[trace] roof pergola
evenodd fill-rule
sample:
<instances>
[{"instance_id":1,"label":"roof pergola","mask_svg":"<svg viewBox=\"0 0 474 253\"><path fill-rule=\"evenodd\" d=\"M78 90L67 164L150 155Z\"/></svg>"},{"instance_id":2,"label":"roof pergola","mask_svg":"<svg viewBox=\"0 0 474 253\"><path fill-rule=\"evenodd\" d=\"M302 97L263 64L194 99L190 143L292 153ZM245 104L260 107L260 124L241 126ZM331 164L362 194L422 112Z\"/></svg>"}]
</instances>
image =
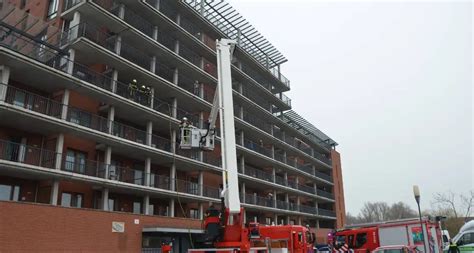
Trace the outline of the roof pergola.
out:
<instances>
[{"instance_id":1,"label":"roof pergola","mask_svg":"<svg viewBox=\"0 0 474 253\"><path fill-rule=\"evenodd\" d=\"M328 136L309 122L295 112L291 110L283 113L283 120L288 124L293 127L297 130L304 134L317 143L327 146L337 146L338 144Z\"/></svg>"},{"instance_id":2,"label":"roof pergola","mask_svg":"<svg viewBox=\"0 0 474 253\"><path fill-rule=\"evenodd\" d=\"M265 67L272 68L287 61L287 59L263 36L244 18L229 4L221 0L184 0L183 2L197 12L214 25L222 32L227 35L229 39L234 39L238 42L238 46L251 55L261 64Z\"/></svg>"}]
</instances>

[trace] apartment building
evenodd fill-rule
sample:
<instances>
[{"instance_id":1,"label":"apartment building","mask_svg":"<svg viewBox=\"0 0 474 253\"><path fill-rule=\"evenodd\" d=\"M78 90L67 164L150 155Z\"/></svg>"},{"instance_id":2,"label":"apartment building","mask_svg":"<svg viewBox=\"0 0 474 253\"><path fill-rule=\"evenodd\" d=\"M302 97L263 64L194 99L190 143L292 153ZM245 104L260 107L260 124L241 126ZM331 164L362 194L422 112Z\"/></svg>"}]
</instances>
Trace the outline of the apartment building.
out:
<instances>
[{"instance_id":1,"label":"apartment building","mask_svg":"<svg viewBox=\"0 0 474 253\"><path fill-rule=\"evenodd\" d=\"M74 250L134 252L158 247L163 240L175 240L175 252L182 252L192 245L193 236L202 232L201 221L209 204L219 205L221 175L219 139L213 152L180 150L176 143L179 124L184 116L195 125L203 126L209 114L217 81L215 39L232 38L238 42L232 65L235 124L241 200L247 221L256 220L262 224L298 224L310 226L318 234L318 241L324 241L327 232L343 224L345 215L340 156L335 149L337 143L291 109L291 101L284 93L290 89L290 82L280 71L280 67L287 59L226 2L191 0L2 0L0 4L0 219L0 251L25 250L53 251Z\"/></svg>"}]
</instances>

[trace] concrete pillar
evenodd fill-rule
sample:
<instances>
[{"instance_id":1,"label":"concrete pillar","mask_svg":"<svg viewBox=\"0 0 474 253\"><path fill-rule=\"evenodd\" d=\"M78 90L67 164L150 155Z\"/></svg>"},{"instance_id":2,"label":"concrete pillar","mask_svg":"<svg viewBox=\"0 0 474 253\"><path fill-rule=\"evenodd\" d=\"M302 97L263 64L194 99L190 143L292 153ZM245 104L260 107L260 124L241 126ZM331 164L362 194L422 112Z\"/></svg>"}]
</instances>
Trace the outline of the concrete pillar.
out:
<instances>
[{"instance_id":1,"label":"concrete pillar","mask_svg":"<svg viewBox=\"0 0 474 253\"><path fill-rule=\"evenodd\" d=\"M242 119L244 118L244 110L243 106L239 106L239 110L240 108L239 113L239 118Z\"/></svg>"},{"instance_id":2,"label":"concrete pillar","mask_svg":"<svg viewBox=\"0 0 474 253\"><path fill-rule=\"evenodd\" d=\"M50 198L50 204L56 206L58 204L59 188L59 180L57 179L53 179L51 187Z\"/></svg>"},{"instance_id":3,"label":"concrete pillar","mask_svg":"<svg viewBox=\"0 0 474 253\"><path fill-rule=\"evenodd\" d=\"M107 119L108 119L107 123L108 129L108 133L113 135L114 133L113 129L114 123L115 111L115 107L113 106L109 106L108 110Z\"/></svg>"},{"instance_id":4,"label":"concrete pillar","mask_svg":"<svg viewBox=\"0 0 474 253\"><path fill-rule=\"evenodd\" d=\"M73 49L69 49L68 51L68 55L69 55L67 59L68 59L67 63L67 67L66 71L67 73L72 75L73 73L74 68L75 54L75 50Z\"/></svg>"},{"instance_id":5,"label":"concrete pillar","mask_svg":"<svg viewBox=\"0 0 474 253\"><path fill-rule=\"evenodd\" d=\"M105 153L104 162L106 165L106 169L104 174L104 178L107 179L109 179L109 172L111 164L111 160L112 150L110 146L107 146L105 150Z\"/></svg>"},{"instance_id":6,"label":"concrete pillar","mask_svg":"<svg viewBox=\"0 0 474 253\"><path fill-rule=\"evenodd\" d=\"M199 219L202 220L204 219L204 207L203 203L199 203Z\"/></svg>"},{"instance_id":7,"label":"concrete pillar","mask_svg":"<svg viewBox=\"0 0 474 253\"><path fill-rule=\"evenodd\" d=\"M19 162L24 162L26 153L27 138L23 137L22 136L20 145L19 147L18 158L17 158ZM40 162L39 164L41 164Z\"/></svg>"},{"instance_id":8,"label":"concrete pillar","mask_svg":"<svg viewBox=\"0 0 474 253\"><path fill-rule=\"evenodd\" d=\"M281 131L282 135L283 142L284 140L285 142L286 137L286 133L283 131Z\"/></svg>"},{"instance_id":9,"label":"concrete pillar","mask_svg":"<svg viewBox=\"0 0 474 253\"><path fill-rule=\"evenodd\" d=\"M118 76L118 72L115 68L114 70L113 68L112 73L111 90L114 93L118 92L117 91L117 84Z\"/></svg>"},{"instance_id":10,"label":"concrete pillar","mask_svg":"<svg viewBox=\"0 0 474 253\"><path fill-rule=\"evenodd\" d=\"M171 191L175 191L176 189L175 185L176 186L175 182L176 178L176 167L175 163L173 163L170 169L170 189Z\"/></svg>"},{"instance_id":11,"label":"concrete pillar","mask_svg":"<svg viewBox=\"0 0 474 253\"><path fill-rule=\"evenodd\" d=\"M176 54L179 54L180 46L179 40L175 40L175 44L174 51Z\"/></svg>"},{"instance_id":12,"label":"concrete pillar","mask_svg":"<svg viewBox=\"0 0 474 253\"><path fill-rule=\"evenodd\" d=\"M152 56L150 62L150 72L155 73L156 65L156 56Z\"/></svg>"},{"instance_id":13,"label":"concrete pillar","mask_svg":"<svg viewBox=\"0 0 474 253\"><path fill-rule=\"evenodd\" d=\"M290 216L286 216L286 224L290 224Z\"/></svg>"},{"instance_id":14,"label":"concrete pillar","mask_svg":"<svg viewBox=\"0 0 474 253\"><path fill-rule=\"evenodd\" d=\"M155 40L158 40L158 27L156 26L154 26L152 34L152 38Z\"/></svg>"},{"instance_id":15,"label":"concrete pillar","mask_svg":"<svg viewBox=\"0 0 474 253\"><path fill-rule=\"evenodd\" d=\"M56 154L55 169L59 170L61 169L63 152L64 140L64 135L65 134L61 133L57 136L56 146L56 150L55 148Z\"/></svg>"},{"instance_id":16,"label":"concrete pillar","mask_svg":"<svg viewBox=\"0 0 474 253\"><path fill-rule=\"evenodd\" d=\"M246 199L245 200L246 196L246 186L245 182L242 182L241 190L242 194L242 203L245 203Z\"/></svg>"},{"instance_id":17,"label":"concrete pillar","mask_svg":"<svg viewBox=\"0 0 474 253\"><path fill-rule=\"evenodd\" d=\"M67 89L65 89L63 93L62 102L62 108L61 115L61 119L66 120L67 118L68 109L69 103L70 91Z\"/></svg>"},{"instance_id":18,"label":"concrete pillar","mask_svg":"<svg viewBox=\"0 0 474 253\"><path fill-rule=\"evenodd\" d=\"M199 114L199 126L200 128L204 128L205 124L204 113L202 110Z\"/></svg>"},{"instance_id":19,"label":"concrete pillar","mask_svg":"<svg viewBox=\"0 0 474 253\"><path fill-rule=\"evenodd\" d=\"M297 196L297 210L299 211L300 210L300 206L301 202L300 196Z\"/></svg>"},{"instance_id":20,"label":"concrete pillar","mask_svg":"<svg viewBox=\"0 0 474 253\"><path fill-rule=\"evenodd\" d=\"M272 173L273 183L276 183L276 169L274 168L272 168Z\"/></svg>"},{"instance_id":21,"label":"concrete pillar","mask_svg":"<svg viewBox=\"0 0 474 253\"><path fill-rule=\"evenodd\" d=\"M240 140L241 146L245 146L245 135L244 131L240 131Z\"/></svg>"},{"instance_id":22,"label":"concrete pillar","mask_svg":"<svg viewBox=\"0 0 474 253\"><path fill-rule=\"evenodd\" d=\"M298 225L302 225L302 220L301 216L298 216L297 221Z\"/></svg>"},{"instance_id":23,"label":"concrete pillar","mask_svg":"<svg viewBox=\"0 0 474 253\"><path fill-rule=\"evenodd\" d=\"M173 81L172 83L176 85L178 85L179 77L179 72L177 68L175 68L173 74Z\"/></svg>"},{"instance_id":24,"label":"concrete pillar","mask_svg":"<svg viewBox=\"0 0 474 253\"><path fill-rule=\"evenodd\" d=\"M177 131L173 129L171 132L171 151L172 153L176 153L177 149L177 145L176 141L177 135Z\"/></svg>"},{"instance_id":25,"label":"concrete pillar","mask_svg":"<svg viewBox=\"0 0 474 253\"><path fill-rule=\"evenodd\" d=\"M245 174L245 156L243 155L241 155L240 163L241 169L242 174Z\"/></svg>"},{"instance_id":26,"label":"concrete pillar","mask_svg":"<svg viewBox=\"0 0 474 253\"><path fill-rule=\"evenodd\" d=\"M286 172L284 172L284 183L287 187L288 185L288 173Z\"/></svg>"},{"instance_id":27,"label":"concrete pillar","mask_svg":"<svg viewBox=\"0 0 474 253\"><path fill-rule=\"evenodd\" d=\"M154 109L154 101L155 93L155 89L152 87L150 91L150 108Z\"/></svg>"},{"instance_id":28,"label":"concrete pillar","mask_svg":"<svg viewBox=\"0 0 474 253\"><path fill-rule=\"evenodd\" d=\"M143 197L143 214L148 215L150 215L149 209L150 203L150 196L148 194Z\"/></svg>"},{"instance_id":29,"label":"concrete pillar","mask_svg":"<svg viewBox=\"0 0 474 253\"><path fill-rule=\"evenodd\" d=\"M276 225L278 225L278 217L277 213L274 213L273 223Z\"/></svg>"},{"instance_id":30,"label":"concrete pillar","mask_svg":"<svg viewBox=\"0 0 474 253\"><path fill-rule=\"evenodd\" d=\"M124 19L125 13L125 6L124 4L120 4L119 7L118 16L120 19Z\"/></svg>"},{"instance_id":31,"label":"concrete pillar","mask_svg":"<svg viewBox=\"0 0 474 253\"><path fill-rule=\"evenodd\" d=\"M81 15L80 13L76 11L73 15L73 19L70 21L69 28L69 39L70 41L77 38L78 37L80 28L79 25L81 22Z\"/></svg>"},{"instance_id":32,"label":"concrete pillar","mask_svg":"<svg viewBox=\"0 0 474 253\"><path fill-rule=\"evenodd\" d=\"M271 155L274 160L275 157L275 149L274 145L271 145Z\"/></svg>"},{"instance_id":33,"label":"concrete pillar","mask_svg":"<svg viewBox=\"0 0 474 253\"><path fill-rule=\"evenodd\" d=\"M118 55L120 55L121 50L122 38L119 34L118 36L117 34L114 47L114 52Z\"/></svg>"},{"instance_id":34,"label":"concrete pillar","mask_svg":"<svg viewBox=\"0 0 474 253\"><path fill-rule=\"evenodd\" d=\"M273 204L276 209L277 207L277 191L275 190L274 189L273 194L274 198L273 196L273 201L274 203Z\"/></svg>"},{"instance_id":35,"label":"concrete pillar","mask_svg":"<svg viewBox=\"0 0 474 253\"><path fill-rule=\"evenodd\" d=\"M247 216L245 208L244 211L243 216L244 224L247 223Z\"/></svg>"},{"instance_id":36,"label":"concrete pillar","mask_svg":"<svg viewBox=\"0 0 474 253\"><path fill-rule=\"evenodd\" d=\"M146 141L146 145L151 146L152 144L153 127L153 123L152 121L148 121L146 125L146 134L147 132Z\"/></svg>"},{"instance_id":37,"label":"concrete pillar","mask_svg":"<svg viewBox=\"0 0 474 253\"><path fill-rule=\"evenodd\" d=\"M0 101L5 101L6 96L7 92L8 85L10 73L10 69L8 66L2 65L0 67Z\"/></svg>"},{"instance_id":38,"label":"concrete pillar","mask_svg":"<svg viewBox=\"0 0 474 253\"><path fill-rule=\"evenodd\" d=\"M145 160L145 186L150 186L151 179L151 158L149 157L148 156Z\"/></svg>"},{"instance_id":39,"label":"concrete pillar","mask_svg":"<svg viewBox=\"0 0 474 253\"><path fill-rule=\"evenodd\" d=\"M111 210L112 212L114 207L109 207L109 189L107 188L103 188L102 193L101 199L102 203L101 204L102 210L107 211Z\"/></svg>"},{"instance_id":40,"label":"concrete pillar","mask_svg":"<svg viewBox=\"0 0 474 253\"><path fill-rule=\"evenodd\" d=\"M174 199L170 199L169 210L169 214L168 212L169 217L175 217L175 209L174 211L175 207L174 209L175 205L175 201Z\"/></svg>"},{"instance_id":41,"label":"concrete pillar","mask_svg":"<svg viewBox=\"0 0 474 253\"><path fill-rule=\"evenodd\" d=\"M287 163L287 155L286 150L283 150L283 157L284 163Z\"/></svg>"},{"instance_id":42,"label":"concrete pillar","mask_svg":"<svg viewBox=\"0 0 474 253\"><path fill-rule=\"evenodd\" d=\"M316 173L316 166L314 165L312 165L312 175L315 175Z\"/></svg>"},{"instance_id":43,"label":"concrete pillar","mask_svg":"<svg viewBox=\"0 0 474 253\"><path fill-rule=\"evenodd\" d=\"M177 109L178 103L177 98L172 98L172 117L177 118ZM180 118L179 120L181 120Z\"/></svg>"},{"instance_id":44,"label":"concrete pillar","mask_svg":"<svg viewBox=\"0 0 474 253\"><path fill-rule=\"evenodd\" d=\"M238 91L241 95L243 92L243 84L239 82L238 83Z\"/></svg>"},{"instance_id":45,"label":"concrete pillar","mask_svg":"<svg viewBox=\"0 0 474 253\"><path fill-rule=\"evenodd\" d=\"M160 0L156 0L155 3L155 4L156 5L152 6L158 10L160 10Z\"/></svg>"},{"instance_id":46,"label":"concrete pillar","mask_svg":"<svg viewBox=\"0 0 474 253\"><path fill-rule=\"evenodd\" d=\"M198 179L199 191L199 195L202 196L203 196L204 192L204 175L203 171L199 171Z\"/></svg>"},{"instance_id":47,"label":"concrete pillar","mask_svg":"<svg viewBox=\"0 0 474 253\"><path fill-rule=\"evenodd\" d=\"M316 220L316 229L320 229L319 220Z\"/></svg>"},{"instance_id":48,"label":"concrete pillar","mask_svg":"<svg viewBox=\"0 0 474 253\"><path fill-rule=\"evenodd\" d=\"M181 17L179 13L176 15L176 24L178 25L182 25L180 24L181 18Z\"/></svg>"}]
</instances>

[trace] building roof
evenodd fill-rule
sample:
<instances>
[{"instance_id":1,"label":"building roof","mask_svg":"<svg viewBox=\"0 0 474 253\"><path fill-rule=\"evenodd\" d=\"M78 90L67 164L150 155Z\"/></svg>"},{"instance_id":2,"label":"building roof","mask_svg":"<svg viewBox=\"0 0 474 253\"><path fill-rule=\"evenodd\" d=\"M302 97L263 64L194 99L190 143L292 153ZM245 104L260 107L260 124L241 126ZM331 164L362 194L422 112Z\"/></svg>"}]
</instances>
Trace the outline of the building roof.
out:
<instances>
[{"instance_id":1,"label":"building roof","mask_svg":"<svg viewBox=\"0 0 474 253\"><path fill-rule=\"evenodd\" d=\"M312 124L292 110L289 110L283 114L283 119L285 122L310 138L318 144L325 146L329 148L332 146L336 146L339 144L333 140Z\"/></svg>"},{"instance_id":2,"label":"building roof","mask_svg":"<svg viewBox=\"0 0 474 253\"><path fill-rule=\"evenodd\" d=\"M222 32L227 35L230 39L234 39L238 41L238 46L251 55L264 66L267 66L267 56L268 58L268 65L270 69L287 61L287 59L262 35L239 13L229 4L222 0L183 0L184 3L202 15L206 19L217 27ZM238 38L240 33L240 41Z\"/></svg>"}]
</instances>

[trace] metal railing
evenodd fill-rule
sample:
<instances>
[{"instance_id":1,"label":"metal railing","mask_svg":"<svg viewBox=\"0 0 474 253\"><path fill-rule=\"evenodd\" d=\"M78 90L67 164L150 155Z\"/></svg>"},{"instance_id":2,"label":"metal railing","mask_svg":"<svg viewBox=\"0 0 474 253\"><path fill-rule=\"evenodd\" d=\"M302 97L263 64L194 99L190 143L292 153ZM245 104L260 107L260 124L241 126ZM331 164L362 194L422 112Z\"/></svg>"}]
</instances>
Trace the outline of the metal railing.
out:
<instances>
[{"instance_id":1,"label":"metal railing","mask_svg":"<svg viewBox=\"0 0 474 253\"><path fill-rule=\"evenodd\" d=\"M196 66L200 67L201 63L201 56L190 49L184 45L185 44L180 43L179 50L179 55L181 56L189 62Z\"/></svg>"},{"instance_id":2,"label":"metal railing","mask_svg":"<svg viewBox=\"0 0 474 253\"><path fill-rule=\"evenodd\" d=\"M203 185L203 196L218 199L220 199L220 190L219 188Z\"/></svg>"},{"instance_id":3,"label":"metal railing","mask_svg":"<svg viewBox=\"0 0 474 253\"><path fill-rule=\"evenodd\" d=\"M286 160L286 164L296 168L296 159L294 158L287 157Z\"/></svg>"},{"instance_id":4,"label":"metal railing","mask_svg":"<svg viewBox=\"0 0 474 253\"><path fill-rule=\"evenodd\" d=\"M275 207L274 204L274 199L272 198L266 197L262 197L257 195L256 197L255 195L256 203L256 204L260 206L271 207Z\"/></svg>"},{"instance_id":5,"label":"metal railing","mask_svg":"<svg viewBox=\"0 0 474 253\"><path fill-rule=\"evenodd\" d=\"M331 199L334 199L334 195L331 193L323 190L317 189L317 195Z\"/></svg>"},{"instance_id":6,"label":"metal railing","mask_svg":"<svg viewBox=\"0 0 474 253\"><path fill-rule=\"evenodd\" d=\"M115 121L111 124L113 125L112 130L112 134L121 138L129 140L138 143L142 144L146 144L146 137L147 135L146 131L141 130Z\"/></svg>"},{"instance_id":7,"label":"metal railing","mask_svg":"<svg viewBox=\"0 0 474 253\"><path fill-rule=\"evenodd\" d=\"M314 174L313 172L313 168L309 166L305 165L302 165L297 163L297 168L300 170L312 175Z\"/></svg>"},{"instance_id":8,"label":"metal railing","mask_svg":"<svg viewBox=\"0 0 474 253\"><path fill-rule=\"evenodd\" d=\"M299 208L297 204L292 202L289 202L288 205L289 208L287 208L291 211L299 211Z\"/></svg>"},{"instance_id":9,"label":"metal railing","mask_svg":"<svg viewBox=\"0 0 474 253\"><path fill-rule=\"evenodd\" d=\"M57 153L53 151L23 144L9 141L5 140L0 140L0 159L3 160L25 164L37 166L47 168L54 168L56 163Z\"/></svg>"},{"instance_id":10,"label":"metal railing","mask_svg":"<svg viewBox=\"0 0 474 253\"><path fill-rule=\"evenodd\" d=\"M289 207L288 203L285 201L277 200L276 202L278 210L279 209L287 210Z\"/></svg>"},{"instance_id":11,"label":"metal railing","mask_svg":"<svg viewBox=\"0 0 474 253\"><path fill-rule=\"evenodd\" d=\"M329 165L332 165L332 162L330 158L328 158L324 155L317 152L314 152L314 153L313 157Z\"/></svg>"},{"instance_id":12,"label":"metal railing","mask_svg":"<svg viewBox=\"0 0 474 253\"><path fill-rule=\"evenodd\" d=\"M300 205L299 208L300 212L302 212L310 214L317 214L317 211L315 207L304 205Z\"/></svg>"},{"instance_id":13,"label":"metal railing","mask_svg":"<svg viewBox=\"0 0 474 253\"><path fill-rule=\"evenodd\" d=\"M47 98L43 97L27 91L20 89L10 85L0 84L0 85L7 89L5 100L6 103L29 110L56 118L60 118L63 106L60 102Z\"/></svg>"},{"instance_id":14,"label":"metal railing","mask_svg":"<svg viewBox=\"0 0 474 253\"><path fill-rule=\"evenodd\" d=\"M174 181L176 189L177 193L178 192L195 195L200 195L200 190L201 186L197 183L192 182L184 180L179 179L175 179Z\"/></svg>"},{"instance_id":15,"label":"metal railing","mask_svg":"<svg viewBox=\"0 0 474 253\"><path fill-rule=\"evenodd\" d=\"M315 190L314 187L312 187L305 185L299 184L298 187L299 190L303 191L308 193L315 194Z\"/></svg>"},{"instance_id":16,"label":"metal railing","mask_svg":"<svg viewBox=\"0 0 474 253\"><path fill-rule=\"evenodd\" d=\"M92 129L102 132L107 133L109 132L109 121L108 119L77 108L70 106L69 106L67 110L67 115L66 120L69 122L83 126Z\"/></svg>"},{"instance_id":17,"label":"metal railing","mask_svg":"<svg viewBox=\"0 0 474 253\"><path fill-rule=\"evenodd\" d=\"M257 117L256 117L252 114L250 114L246 111L244 111L243 118L244 121L250 124L255 127L260 129L270 134L271 134L271 125Z\"/></svg>"},{"instance_id":18,"label":"metal railing","mask_svg":"<svg viewBox=\"0 0 474 253\"><path fill-rule=\"evenodd\" d=\"M211 152L203 152L203 162L219 167L223 166L222 165L222 162L220 157L215 154Z\"/></svg>"},{"instance_id":19,"label":"metal railing","mask_svg":"<svg viewBox=\"0 0 474 253\"><path fill-rule=\"evenodd\" d=\"M160 149L165 151L172 152L171 147L171 142L169 139L153 134L151 137L151 146L154 148Z\"/></svg>"},{"instance_id":20,"label":"metal railing","mask_svg":"<svg viewBox=\"0 0 474 253\"><path fill-rule=\"evenodd\" d=\"M258 144L254 142L247 139L244 139L244 146L249 149L257 152L271 158L272 157L271 150L267 148L262 144Z\"/></svg>"},{"instance_id":21,"label":"metal railing","mask_svg":"<svg viewBox=\"0 0 474 253\"><path fill-rule=\"evenodd\" d=\"M177 149L176 152L176 154L192 159L197 161L201 161L199 153L199 151L193 150L189 150Z\"/></svg>"},{"instance_id":22,"label":"metal railing","mask_svg":"<svg viewBox=\"0 0 474 253\"><path fill-rule=\"evenodd\" d=\"M275 160L279 161L283 163L285 163L285 160L283 155L276 152L274 152L274 156Z\"/></svg>"},{"instance_id":23,"label":"metal railing","mask_svg":"<svg viewBox=\"0 0 474 253\"><path fill-rule=\"evenodd\" d=\"M150 186L156 188L164 189L167 190L171 190L171 181L169 177L163 175L159 175L152 173L150 175Z\"/></svg>"},{"instance_id":24,"label":"metal railing","mask_svg":"<svg viewBox=\"0 0 474 253\"><path fill-rule=\"evenodd\" d=\"M291 180L287 180L287 186L294 189L298 189L296 182L296 181Z\"/></svg>"},{"instance_id":25,"label":"metal railing","mask_svg":"<svg viewBox=\"0 0 474 253\"><path fill-rule=\"evenodd\" d=\"M275 183L281 185L286 186L287 184L285 181L284 177L283 177L276 175L275 178Z\"/></svg>"},{"instance_id":26,"label":"metal railing","mask_svg":"<svg viewBox=\"0 0 474 253\"><path fill-rule=\"evenodd\" d=\"M63 11L69 10L70 9L82 2L84 2L84 0L64 0Z\"/></svg>"},{"instance_id":27,"label":"metal railing","mask_svg":"<svg viewBox=\"0 0 474 253\"><path fill-rule=\"evenodd\" d=\"M252 177L261 179L269 182L273 182L273 175L262 170L257 169L246 165L245 168L245 175L251 176Z\"/></svg>"},{"instance_id":28,"label":"metal railing","mask_svg":"<svg viewBox=\"0 0 474 253\"><path fill-rule=\"evenodd\" d=\"M181 15L180 22L180 26L184 29L189 33L198 39L201 40L201 35L202 33L200 28L191 21L186 18L182 16Z\"/></svg>"},{"instance_id":29,"label":"metal railing","mask_svg":"<svg viewBox=\"0 0 474 253\"><path fill-rule=\"evenodd\" d=\"M322 216L336 217L336 213L334 211L330 210L329 210L318 208L318 214Z\"/></svg>"},{"instance_id":30,"label":"metal railing","mask_svg":"<svg viewBox=\"0 0 474 253\"><path fill-rule=\"evenodd\" d=\"M72 157L72 161L71 159L65 155L63 157L63 165L61 169L61 170L80 174L96 177L100 177L101 175L100 171L105 171L107 165L101 162L90 160L83 159L79 159ZM102 176L103 178L103 173Z\"/></svg>"},{"instance_id":31,"label":"metal railing","mask_svg":"<svg viewBox=\"0 0 474 253\"><path fill-rule=\"evenodd\" d=\"M320 172L316 170L315 172L315 176L331 182L332 182L332 178L331 176L324 173Z\"/></svg>"},{"instance_id":32,"label":"metal railing","mask_svg":"<svg viewBox=\"0 0 474 253\"><path fill-rule=\"evenodd\" d=\"M108 165L107 166L107 170L100 170L99 173L100 177L104 177L107 179L127 183L139 185L144 185L145 173L143 170L139 170L133 169L127 167L123 167L110 164Z\"/></svg>"}]
</instances>

